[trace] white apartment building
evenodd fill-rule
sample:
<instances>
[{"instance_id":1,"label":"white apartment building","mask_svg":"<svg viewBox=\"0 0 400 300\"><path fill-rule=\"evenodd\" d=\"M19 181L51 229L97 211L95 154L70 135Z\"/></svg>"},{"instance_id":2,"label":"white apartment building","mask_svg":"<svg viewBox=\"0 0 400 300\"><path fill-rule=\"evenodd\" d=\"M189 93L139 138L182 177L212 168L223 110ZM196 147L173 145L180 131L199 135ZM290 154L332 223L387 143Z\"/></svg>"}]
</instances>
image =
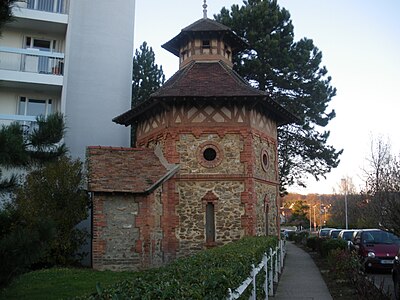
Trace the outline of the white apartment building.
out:
<instances>
[{"instance_id":1,"label":"white apartment building","mask_svg":"<svg viewBox=\"0 0 400 300\"><path fill-rule=\"evenodd\" d=\"M135 0L19 0L13 9L14 21L3 26L0 38L0 124L9 124L14 121L21 122L26 130L33 129L37 115L47 115L53 112L60 112L64 114L67 127L65 141L72 157L84 160L87 145L100 145L128 147L130 143L130 129L113 123L112 118L130 109L132 86L132 61L134 50L133 34L134 26ZM90 217L79 225L91 231ZM90 255L81 262L90 265ZM90 253L90 242L83 250Z\"/></svg>"},{"instance_id":2,"label":"white apartment building","mask_svg":"<svg viewBox=\"0 0 400 300\"><path fill-rule=\"evenodd\" d=\"M15 20L5 25L0 38L0 124L8 124L14 121L21 121L27 130L33 126L37 115L47 115L53 112L61 112L65 115L67 128L65 141L72 157L84 159L87 145L129 146L130 142L129 128L125 128L112 122L112 118L129 109L131 100L132 66L135 0L25 0L17 2L13 10Z\"/></svg>"}]
</instances>

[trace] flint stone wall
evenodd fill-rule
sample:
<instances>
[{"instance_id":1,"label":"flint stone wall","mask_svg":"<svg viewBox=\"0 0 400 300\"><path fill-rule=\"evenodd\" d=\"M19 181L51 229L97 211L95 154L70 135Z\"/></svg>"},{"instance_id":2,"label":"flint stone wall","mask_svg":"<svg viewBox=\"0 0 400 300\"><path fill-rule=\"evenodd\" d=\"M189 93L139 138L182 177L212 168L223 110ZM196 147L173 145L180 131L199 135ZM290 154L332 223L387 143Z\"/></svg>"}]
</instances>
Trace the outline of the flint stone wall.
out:
<instances>
[{"instance_id":1,"label":"flint stone wall","mask_svg":"<svg viewBox=\"0 0 400 300\"><path fill-rule=\"evenodd\" d=\"M180 174L242 174L244 171L244 166L240 159L240 154L243 149L243 140L239 134L227 134L221 137L215 134L204 134L197 138L192 134L181 134L179 140L176 144L176 149L180 156ZM201 165L199 159L202 153L199 153L201 146L208 143L213 143L217 145L220 151L219 155L222 155L222 160L218 165L212 168L208 168Z\"/></svg>"},{"instance_id":2,"label":"flint stone wall","mask_svg":"<svg viewBox=\"0 0 400 300\"><path fill-rule=\"evenodd\" d=\"M218 198L214 204L215 214L215 240L216 244L221 245L237 240L244 236L244 232L241 222L241 218L244 214L244 207L241 201L241 194L244 189L244 183L237 181L193 182L179 182L177 188L179 196L179 203L177 206L176 211L179 218L179 226L176 230L176 234L179 242L179 248L177 256L185 256L199 251L204 249L206 237L205 234L205 208L207 203L201 199L211 190Z\"/></svg>"},{"instance_id":3,"label":"flint stone wall","mask_svg":"<svg viewBox=\"0 0 400 300\"><path fill-rule=\"evenodd\" d=\"M276 203L278 195L277 192L277 187L273 185L257 182L255 186L255 190L257 195L256 216L257 214L256 225L257 235L268 235L277 236L278 234L277 222L278 210ZM268 205L268 232L266 232L266 205Z\"/></svg>"}]
</instances>

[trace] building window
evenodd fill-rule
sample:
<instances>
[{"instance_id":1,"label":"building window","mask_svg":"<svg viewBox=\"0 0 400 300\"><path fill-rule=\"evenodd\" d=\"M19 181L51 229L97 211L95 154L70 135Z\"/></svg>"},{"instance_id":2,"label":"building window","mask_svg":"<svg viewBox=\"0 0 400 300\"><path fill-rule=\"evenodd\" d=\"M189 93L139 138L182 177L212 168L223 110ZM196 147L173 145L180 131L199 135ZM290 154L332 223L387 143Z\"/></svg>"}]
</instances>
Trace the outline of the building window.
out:
<instances>
[{"instance_id":1,"label":"building window","mask_svg":"<svg viewBox=\"0 0 400 300\"><path fill-rule=\"evenodd\" d=\"M63 11L63 4L64 0L27 0L27 8L37 10L49 12L53 12L60 13Z\"/></svg>"},{"instance_id":2,"label":"building window","mask_svg":"<svg viewBox=\"0 0 400 300\"><path fill-rule=\"evenodd\" d=\"M209 243L215 242L215 217L214 204L210 202L209 201L206 205L206 242Z\"/></svg>"},{"instance_id":3,"label":"building window","mask_svg":"<svg viewBox=\"0 0 400 300\"><path fill-rule=\"evenodd\" d=\"M203 153L203 158L204 156L205 160L210 161L214 161L216 158L217 154L215 150L216 149L214 149L210 147L211 148L206 148Z\"/></svg>"},{"instance_id":4,"label":"building window","mask_svg":"<svg viewBox=\"0 0 400 300\"><path fill-rule=\"evenodd\" d=\"M203 40L202 43L202 48L205 49L209 49L210 47L210 40Z\"/></svg>"},{"instance_id":5,"label":"building window","mask_svg":"<svg viewBox=\"0 0 400 300\"><path fill-rule=\"evenodd\" d=\"M33 99L24 97L20 97L18 112L19 115L32 116L46 116L52 113L52 100L50 99L45 100L37 99Z\"/></svg>"},{"instance_id":6,"label":"building window","mask_svg":"<svg viewBox=\"0 0 400 300\"><path fill-rule=\"evenodd\" d=\"M261 162L261 164L264 171L267 172L268 170L270 161L269 156L267 149L263 149L261 152L261 158L260 156Z\"/></svg>"},{"instance_id":7,"label":"building window","mask_svg":"<svg viewBox=\"0 0 400 300\"><path fill-rule=\"evenodd\" d=\"M25 71L33 71L32 68L35 69L34 72L49 74L52 72L52 69L59 60L45 56L41 56L37 57L33 56L27 56L25 59ZM27 36L25 39L25 47L31 49L37 49L40 51L49 52L56 51L56 46L57 42L54 40L41 39L33 37Z\"/></svg>"},{"instance_id":8,"label":"building window","mask_svg":"<svg viewBox=\"0 0 400 300\"><path fill-rule=\"evenodd\" d=\"M225 45L224 49L227 59L230 60L231 58L231 52L226 45Z\"/></svg>"},{"instance_id":9,"label":"building window","mask_svg":"<svg viewBox=\"0 0 400 300\"><path fill-rule=\"evenodd\" d=\"M206 142L202 144L201 144L199 148L198 147L198 152L197 154L199 162L202 166L208 168L212 168L217 166L222 162L223 158L223 152L217 143L209 141Z\"/></svg>"},{"instance_id":10,"label":"building window","mask_svg":"<svg viewBox=\"0 0 400 300\"><path fill-rule=\"evenodd\" d=\"M269 232L269 206L266 202L265 204L265 235L268 236Z\"/></svg>"}]
</instances>

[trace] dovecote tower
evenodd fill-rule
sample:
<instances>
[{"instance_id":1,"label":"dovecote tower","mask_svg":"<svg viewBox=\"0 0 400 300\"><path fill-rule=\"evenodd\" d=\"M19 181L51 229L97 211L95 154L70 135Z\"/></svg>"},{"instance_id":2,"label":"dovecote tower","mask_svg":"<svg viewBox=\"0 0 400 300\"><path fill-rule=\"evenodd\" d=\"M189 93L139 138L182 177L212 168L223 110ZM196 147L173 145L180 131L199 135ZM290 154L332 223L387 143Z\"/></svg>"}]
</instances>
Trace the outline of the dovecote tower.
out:
<instances>
[{"instance_id":1,"label":"dovecote tower","mask_svg":"<svg viewBox=\"0 0 400 300\"><path fill-rule=\"evenodd\" d=\"M252 87L232 69L232 55L248 45L226 26L207 18L205 6L204 17L183 29L179 34L162 46L179 58L179 70L158 90L145 101L112 120L126 126L136 124L137 148L125 151L129 152L153 150L167 167L164 178L161 172L158 180L148 176L149 180L159 185L139 200L135 200L136 194L125 194L127 205L136 201L138 206L132 226L137 228L138 235L133 251L142 251L142 255L149 266L167 262L177 257L184 256L206 248L225 244L247 235L279 235L278 205L279 192L277 146L277 127L295 121L295 117L264 93ZM125 154L132 168L119 175L117 170L111 177L126 176L146 178L146 170L154 167L146 165L145 159L140 164L132 162L132 156ZM103 229L100 229L97 243L107 243ZM97 207L112 206L111 198L98 203ZM101 184L96 186L88 182L94 193L101 190ZM89 153L89 165L96 165L96 158ZM108 166L113 166L112 159L113 154L107 153L110 160ZM96 219L96 199L94 205L94 220ZM122 161L124 156L118 156Z\"/></svg>"}]
</instances>

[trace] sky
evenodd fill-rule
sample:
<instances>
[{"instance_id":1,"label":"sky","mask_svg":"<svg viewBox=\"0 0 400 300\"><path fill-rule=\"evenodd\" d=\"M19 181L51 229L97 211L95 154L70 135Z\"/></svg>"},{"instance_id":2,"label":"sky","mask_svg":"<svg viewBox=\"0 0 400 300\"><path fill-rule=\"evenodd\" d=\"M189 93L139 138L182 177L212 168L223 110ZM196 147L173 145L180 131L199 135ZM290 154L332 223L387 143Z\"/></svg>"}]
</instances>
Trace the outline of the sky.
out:
<instances>
[{"instance_id":1,"label":"sky","mask_svg":"<svg viewBox=\"0 0 400 300\"><path fill-rule=\"evenodd\" d=\"M327 194L337 189L342 178L350 177L359 191L363 186L364 170L368 168L368 159L371 153L371 141L380 137L391 144L392 153L396 155L400 154L400 98L399 94L400 78L400 0L390 0L377 1L369 0L278 0L278 4L290 12L296 41L306 37L313 40L315 45L323 54L321 66L326 66L332 79L331 84L337 88L337 94L330 103L328 110L335 109L336 117L323 129L331 132L327 143L338 149L344 149L339 166L326 175L326 179L316 181L310 177L306 182L308 188L290 187L288 192ZM203 17L203 0L136 0L135 37L135 50L145 41L154 49L157 64L162 66L167 79L178 70L178 58L160 47L179 33L181 29ZM243 1L223 0L207 0L208 17L212 18L224 7L230 8L234 4L242 5Z\"/></svg>"}]
</instances>

